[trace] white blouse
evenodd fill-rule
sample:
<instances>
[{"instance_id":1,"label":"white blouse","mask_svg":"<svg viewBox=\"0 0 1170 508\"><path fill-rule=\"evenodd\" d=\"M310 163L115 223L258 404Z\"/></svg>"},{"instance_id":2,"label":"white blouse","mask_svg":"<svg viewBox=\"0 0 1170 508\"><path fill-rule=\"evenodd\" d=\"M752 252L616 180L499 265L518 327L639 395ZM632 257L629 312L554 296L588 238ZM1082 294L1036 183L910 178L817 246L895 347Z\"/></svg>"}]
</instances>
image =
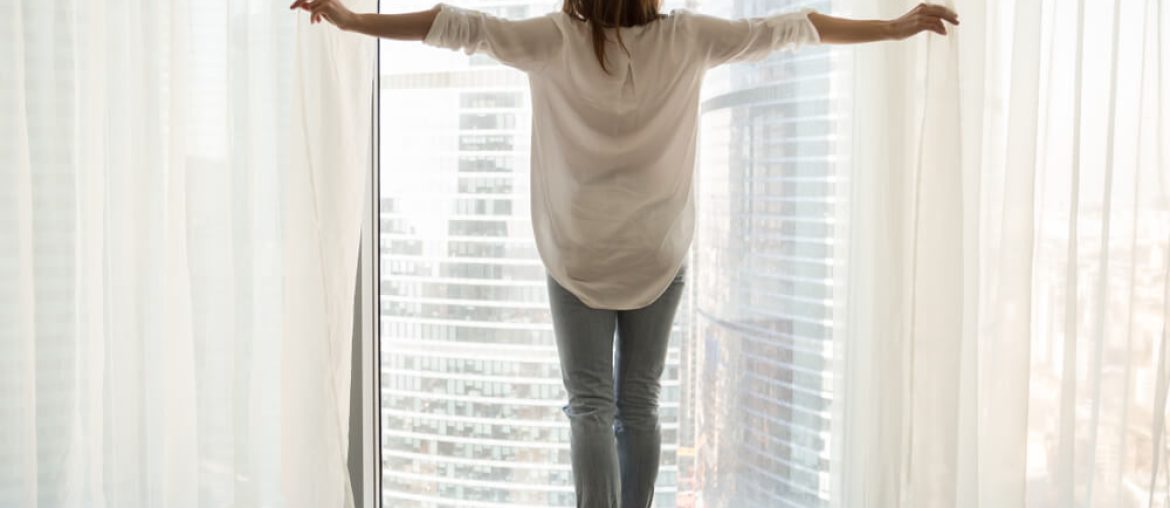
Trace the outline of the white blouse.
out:
<instances>
[{"instance_id":1,"label":"white blouse","mask_svg":"<svg viewBox=\"0 0 1170 508\"><path fill-rule=\"evenodd\" d=\"M489 55L507 65L521 69L529 76L533 111L531 150L531 217L538 251L550 276L589 307L624 311L648 306L663 294L685 261L694 231L692 179L696 158L700 87L706 70L722 63L758 60L775 50L820 43L819 35L808 18L809 10L757 18L729 20L678 9L647 25L618 28L628 53L612 41L606 48L607 75L596 60L588 24L561 12L523 20L506 20L484 13L439 3L440 10L423 42L429 45Z\"/></svg>"}]
</instances>

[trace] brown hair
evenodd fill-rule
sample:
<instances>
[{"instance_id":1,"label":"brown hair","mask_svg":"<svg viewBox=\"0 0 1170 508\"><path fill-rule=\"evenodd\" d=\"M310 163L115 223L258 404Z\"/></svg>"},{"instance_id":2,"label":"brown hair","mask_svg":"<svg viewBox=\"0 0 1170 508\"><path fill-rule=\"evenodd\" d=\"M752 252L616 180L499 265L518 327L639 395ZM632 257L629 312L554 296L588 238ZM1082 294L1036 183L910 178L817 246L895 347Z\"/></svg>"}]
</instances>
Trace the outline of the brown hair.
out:
<instances>
[{"instance_id":1,"label":"brown hair","mask_svg":"<svg viewBox=\"0 0 1170 508\"><path fill-rule=\"evenodd\" d=\"M644 25L659 18L658 8L659 0L564 0L562 11L579 20L588 22L591 28L594 51L603 70L608 73L605 62L605 44L607 40L604 29L615 27L627 27ZM628 53L619 30L617 34L617 41L620 47Z\"/></svg>"}]
</instances>

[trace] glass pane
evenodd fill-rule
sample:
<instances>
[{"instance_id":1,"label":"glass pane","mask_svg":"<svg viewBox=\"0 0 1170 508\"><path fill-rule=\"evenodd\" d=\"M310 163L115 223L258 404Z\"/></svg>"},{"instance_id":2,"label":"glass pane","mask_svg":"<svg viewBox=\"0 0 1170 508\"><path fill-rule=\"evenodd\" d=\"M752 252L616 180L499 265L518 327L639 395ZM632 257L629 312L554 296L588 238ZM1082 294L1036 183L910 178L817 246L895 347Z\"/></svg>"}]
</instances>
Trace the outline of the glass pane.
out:
<instances>
[{"instance_id":1,"label":"glass pane","mask_svg":"<svg viewBox=\"0 0 1170 508\"><path fill-rule=\"evenodd\" d=\"M382 468L384 506L575 506L569 462L568 421L559 409L566 403L548 309L544 269L536 251L529 220L529 169L530 105L525 76L484 57L385 40L381 49L380 263ZM833 288L834 123L827 91L832 66L828 50L816 48L713 71L705 85L703 146L696 192L701 209L687 291L674 324L661 398L663 453L654 506L734 506L815 506L828 501L829 361ZM689 7L725 16L749 16L795 9L797 2L776 0L750 3L713 2ZM520 19L559 9L559 4L470 1L456 4ZM430 8L430 2L393 5L395 12ZM685 6L667 1L664 10Z\"/></svg>"}]
</instances>

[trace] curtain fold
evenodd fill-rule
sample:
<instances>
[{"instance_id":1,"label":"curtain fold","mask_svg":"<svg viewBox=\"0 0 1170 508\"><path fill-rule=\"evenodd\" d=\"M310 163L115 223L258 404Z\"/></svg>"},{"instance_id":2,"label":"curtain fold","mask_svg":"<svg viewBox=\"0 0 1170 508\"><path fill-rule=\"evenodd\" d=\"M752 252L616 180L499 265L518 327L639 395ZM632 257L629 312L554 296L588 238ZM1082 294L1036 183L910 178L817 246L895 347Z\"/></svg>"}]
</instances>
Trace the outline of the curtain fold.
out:
<instances>
[{"instance_id":1,"label":"curtain fold","mask_svg":"<svg viewBox=\"0 0 1170 508\"><path fill-rule=\"evenodd\" d=\"M838 415L843 421L838 491L840 506L1163 506L1167 503L1165 395L1164 340L1167 328L1166 261L1170 245L1170 160L1165 159L1167 106L1165 9L1157 0L1104 2L950 2L963 20L948 38L932 36L853 50L850 211L847 312L839 375L846 381ZM913 6L911 2L876 0L846 2L861 14L888 18Z\"/></svg>"},{"instance_id":2,"label":"curtain fold","mask_svg":"<svg viewBox=\"0 0 1170 508\"><path fill-rule=\"evenodd\" d=\"M0 394L0 506L352 506L346 469L351 304L359 238L362 188L369 167L373 41L314 25L282 4L258 0L186 2L38 0L3 2L2 9L0 104ZM373 11L372 0L349 2L354 9Z\"/></svg>"},{"instance_id":3,"label":"curtain fold","mask_svg":"<svg viewBox=\"0 0 1170 508\"><path fill-rule=\"evenodd\" d=\"M354 282L357 267L366 181L364 172L372 168L373 41L347 34L302 26L299 33L294 73L297 78L291 139L292 153L284 210L287 220L305 227L285 231L284 311L287 343L297 347L284 347L282 397L284 406L282 459L285 463L284 492L305 506L330 506L340 495L350 507L353 503L347 472L348 428ZM350 8L368 12L377 9L374 1L367 0ZM326 128L332 125L346 125L347 129Z\"/></svg>"}]
</instances>

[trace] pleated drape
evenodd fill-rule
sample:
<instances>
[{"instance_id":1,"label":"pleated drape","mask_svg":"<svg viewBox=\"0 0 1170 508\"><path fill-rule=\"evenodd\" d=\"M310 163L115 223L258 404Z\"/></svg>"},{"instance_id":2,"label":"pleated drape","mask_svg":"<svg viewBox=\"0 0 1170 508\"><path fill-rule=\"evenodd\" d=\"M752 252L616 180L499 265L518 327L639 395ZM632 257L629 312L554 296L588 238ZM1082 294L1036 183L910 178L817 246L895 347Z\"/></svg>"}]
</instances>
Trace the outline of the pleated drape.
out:
<instances>
[{"instance_id":1,"label":"pleated drape","mask_svg":"<svg viewBox=\"0 0 1170 508\"><path fill-rule=\"evenodd\" d=\"M359 239L362 186L370 166L370 117L373 41L321 25L314 27L284 4L255 0L188 2L38 0L1 2L0 151L0 394L0 506L351 506L346 468L352 302ZM373 11L373 1L353 1L352 8Z\"/></svg>"},{"instance_id":2,"label":"pleated drape","mask_svg":"<svg viewBox=\"0 0 1170 508\"><path fill-rule=\"evenodd\" d=\"M852 52L851 164L847 315L838 374L843 380L838 497L840 506L1163 506L1167 501L1166 397L1167 273L1170 267L1170 160L1166 158L1170 53L1166 45L1167 9L1158 0L1108 1L949 2L963 19L952 35L858 48ZM851 2L858 12L886 18L913 6L910 2Z\"/></svg>"}]
</instances>

